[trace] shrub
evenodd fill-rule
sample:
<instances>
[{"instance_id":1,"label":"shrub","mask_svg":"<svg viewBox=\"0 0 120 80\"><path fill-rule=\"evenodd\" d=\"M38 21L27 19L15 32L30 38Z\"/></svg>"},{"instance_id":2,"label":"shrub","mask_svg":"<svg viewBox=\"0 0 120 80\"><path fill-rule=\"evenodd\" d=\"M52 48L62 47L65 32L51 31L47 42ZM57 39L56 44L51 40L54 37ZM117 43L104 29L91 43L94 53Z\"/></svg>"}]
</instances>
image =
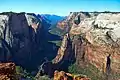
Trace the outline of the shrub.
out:
<instances>
[{"instance_id":1,"label":"shrub","mask_svg":"<svg viewBox=\"0 0 120 80\"><path fill-rule=\"evenodd\" d=\"M70 73L79 74L78 67L76 64L72 64L72 65L68 67L68 70Z\"/></svg>"},{"instance_id":2,"label":"shrub","mask_svg":"<svg viewBox=\"0 0 120 80\"><path fill-rule=\"evenodd\" d=\"M23 68L19 66L16 66L16 73L19 74L23 73Z\"/></svg>"},{"instance_id":3,"label":"shrub","mask_svg":"<svg viewBox=\"0 0 120 80\"><path fill-rule=\"evenodd\" d=\"M41 76L37 79L35 80L54 80L52 79L51 79L46 75L42 76Z\"/></svg>"},{"instance_id":4,"label":"shrub","mask_svg":"<svg viewBox=\"0 0 120 80\"><path fill-rule=\"evenodd\" d=\"M59 40L57 41L47 41L55 44L56 44L56 46L60 47L61 46L61 42L63 42Z\"/></svg>"},{"instance_id":5,"label":"shrub","mask_svg":"<svg viewBox=\"0 0 120 80\"><path fill-rule=\"evenodd\" d=\"M23 68L19 66L16 66L16 73L20 79L21 78L24 79L35 80L35 77L33 76L25 70L23 70Z\"/></svg>"}]
</instances>

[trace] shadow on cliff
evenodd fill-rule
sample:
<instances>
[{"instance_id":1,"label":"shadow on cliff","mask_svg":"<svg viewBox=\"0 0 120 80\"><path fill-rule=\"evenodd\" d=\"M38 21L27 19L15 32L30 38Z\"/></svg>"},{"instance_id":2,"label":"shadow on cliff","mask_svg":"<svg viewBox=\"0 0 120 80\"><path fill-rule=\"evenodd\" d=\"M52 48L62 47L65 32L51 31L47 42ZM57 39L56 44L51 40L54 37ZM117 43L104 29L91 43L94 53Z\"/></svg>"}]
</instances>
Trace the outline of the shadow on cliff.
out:
<instances>
[{"instance_id":1,"label":"shadow on cliff","mask_svg":"<svg viewBox=\"0 0 120 80\"><path fill-rule=\"evenodd\" d=\"M72 48L72 41L70 39L69 35L65 35L65 36L61 45L61 46L58 51L55 57L53 57L55 58L51 60L53 61L46 61L42 63L44 64L40 65L39 70L39 71L36 77L39 77L41 75L50 75L48 76L53 77L54 71L56 70L68 72L68 67L75 62L75 59L74 48Z\"/></svg>"},{"instance_id":2,"label":"shadow on cliff","mask_svg":"<svg viewBox=\"0 0 120 80\"><path fill-rule=\"evenodd\" d=\"M71 55L72 50L72 46L71 41L68 40L67 49L66 47L65 54L60 62L56 64L53 64L52 61L57 55L59 46L58 46L54 43L48 41L62 41L61 37L57 35L51 34L49 31L49 27L52 25L43 20L41 21L42 18L37 16L36 15L31 13L26 15L31 15L30 17L31 19L31 16L35 16L33 17L37 18L32 20L36 22L34 23L40 22L40 23L37 28L36 31L34 30L33 26L29 25L27 21L25 13L4 13L4 14L9 16L8 25L9 26L5 26L6 30L2 32L4 32L4 36L8 35L0 41L1 44L2 42L2 47L0 49L1 55L0 53L0 58L2 62L6 62L10 61L15 62L15 63L17 66L21 66L28 71L38 71L38 67L43 64L46 63L45 65L48 65L46 69L46 71L50 72L47 74L52 76L55 70L60 70L67 71L68 68L71 63L71 59L75 56L73 55ZM47 63L46 62L46 61L51 61ZM9 40L9 41L7 40L8 38Z\"/></svg>"},{"instance_id":3,"label":"shadow on cliff","mask_svg":"<svg viewBox=\"0 0 120 80\"><path fill-rule=\"evenodd\" d=\"M50 41L54 41L52 40L56 41L60 41L61 39L61 37L60 36L49 33L49 27L52 25L48 23L46 21L40 17L40 15L36 16L37 15L32 15L35 16L37 18L41 18L42 20L42 24L41 22L42 25L40 30L38 27L38 32L41 32L37 34L36 33L36 38L35 38L37 43L36 44L38 45L40 41L40 45L38 50L39 51L35 52L39 54L35 55L34 56L31 60L30 63L32 63L31 68L29 66L26 68L30 71L33 71L34 70L38 71L38 67L44 62L47 60L49 61L53 60L56 55L57 55L58 49L59 47L54 43L48 42ZM33 43L32 47L34 45ZM35 53L33 52L32 52L33 54ZM36 47L35 49L37 49Z\"/></svg>"},{"instance_id":4,"label":"shadow on cliff","mask_svg":"<svg viewBox=\"0 0 120 80\"><path fill-rule=\"evenodd\" d=\"M47 42L50 40L60 40L60 37L56 35L51 34L48 32L50 25L51 24L46 23L44 20L42 21L34 14L31 13L26 15L30 15L36 17L36 18L40 24L39 24L37 29L36 32L34 30L31 25L29 25L26 19L25 13L20 13L6 12L1 14L9 16L8 25L5 26L6 30L3 30L4 36L5 36L0 42L0 53L1 51L0 57L0 61L2 62L6 62L11 61L15 62L16 65L21 66L29 71L38 70L38 66L42 64L45 60L46 59L50 61L56 56L57 52L59 47L58 47L53 43ZM2 43L2 47L1 45ZM43 25L40 25L41 24Z\"/></svg>"}]
</instances>

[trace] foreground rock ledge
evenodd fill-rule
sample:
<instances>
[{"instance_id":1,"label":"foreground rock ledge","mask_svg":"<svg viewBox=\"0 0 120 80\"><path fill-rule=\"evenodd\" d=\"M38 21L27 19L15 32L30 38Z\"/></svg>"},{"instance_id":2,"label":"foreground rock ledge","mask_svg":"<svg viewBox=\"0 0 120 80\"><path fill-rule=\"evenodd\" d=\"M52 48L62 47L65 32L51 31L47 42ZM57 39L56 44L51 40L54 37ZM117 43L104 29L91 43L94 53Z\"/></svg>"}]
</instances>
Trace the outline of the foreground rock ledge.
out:
<instances>
[{"instance_id":1,"label":"foreground rock ledge","mask_svg":"<svg viewBox=\"0 0 120 80\"><path fill-rule=\"evenodd\" d=\"M17 80L16 75L15 64L11 62L9 63L0 63L0 80Z\"/></svg>"},{"instance_id":2,"label":"foreground rock ledge","mask_svg":"<svg viewBox=\"0 0 120 80\"><path fill-rule=\"evenodd\" d=\"M74 75L69 73L63 72L65 71L60 71L60 72L56 70L54 73L54 80L90 80L92 79L88 78L84 75Z\"/></svg>"}]
</instances>

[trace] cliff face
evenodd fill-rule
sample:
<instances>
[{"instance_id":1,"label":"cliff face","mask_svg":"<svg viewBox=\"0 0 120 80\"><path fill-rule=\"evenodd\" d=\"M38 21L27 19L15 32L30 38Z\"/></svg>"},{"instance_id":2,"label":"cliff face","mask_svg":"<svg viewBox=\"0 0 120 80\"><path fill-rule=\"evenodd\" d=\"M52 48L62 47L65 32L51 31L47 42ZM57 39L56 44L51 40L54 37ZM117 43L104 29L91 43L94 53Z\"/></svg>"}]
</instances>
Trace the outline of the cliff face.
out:
<instances>
[{"instance_id":1,"label":"cliff face","mask_svg":"<svg viewBox=\"0 0 120 80\"><path fill-rule=\"evenodd\" d=\"M53 77L54 71L56 70L60 70L67 71L69 65L71 65L74 61L75 60L74 53L72 49L72 44L69 34L65 34L67 35L64 35L63 42L62 40L61 46L58 50L57 54L56 55L52 61L45 61L39 68L39 70L36 76L37 79L38 77L39 79L40 75L44 75L45 74L51 76L49 77Z\"/></svg>"},{"instance_id":2,"label":"cliff face","mask_svg":"<svg viewBox=\"0 0 120 80\"><path fill-rule=\"evenodd\" d=\"M69 32L69 31L72 26L72 25L77 24L81 23L79 22L83 20L84 20L84 19L89 17L89 15L77 12L70 12L70 13L66 19L62 21L58 22L57 27L61 29L67 31L65 32Z\"/></svg>"},{"instance_id":3,"label":"cliff face","mask_svg":"<svg viewBox=\"0 0 120 80\"><path fill-rule=\"evenodd\" d=\"M63 39L61 46L58 51L57 55L52 61L54 64L59 63L63 63L65 61L72 61L74 58L73 52L71 51L73 51L72 48L72 44L71 43L73 42L71 42L69 34L66 34Z\"/></svg>"},{"instance_id":4,"label":"cliff face","mask_svg":"<svg viewBox=\"0 0 120 80\"><path fill-rule=\"evenodd\" d=\"M21 65L25 67L29 67L31 65L38 66L38 61L40 64L40 61L44 55L40 52L43 52L44 45L43 45L45 41L44 39L45 35L43 35L44 33L44 29L42 28L46 25L42 25L42 20L38 18L37 18L35 14L19 13L13 13L7 12L9 13L1 13L0 16L0 54L0 61L2 62L13 61L17 64Z\"/></svg>"},{"instance_id":5,"label":"cliff face","mask_svg":"<svg viewBox=\"0 0 120 80\"><path fill-rule=\"evenodd\" d=\"M62 25L61 23L65 23L65 26L64 28L64 24L61 29L67 28L66 27L66 25L72 25L67 27L70 27L70 30L68 31L70 35L71 38L72 36L72 44L73 44L72 48L74 48L74 52L76 57L76 61L80 66L81 62L82 61L86 61L92 64L98 68L100 70L105 72L106 70L106 66L107 68L109 64L110 66L112 71L119 72L120 72L120 57L120 46L119 40L120 36L119 32L120 30L120 13L110 12L72 12L74 13L70 13L70 17L69 15L68 18L62 22L59 23L59 25L61 24Z\"/></svg>"}]
</instances>

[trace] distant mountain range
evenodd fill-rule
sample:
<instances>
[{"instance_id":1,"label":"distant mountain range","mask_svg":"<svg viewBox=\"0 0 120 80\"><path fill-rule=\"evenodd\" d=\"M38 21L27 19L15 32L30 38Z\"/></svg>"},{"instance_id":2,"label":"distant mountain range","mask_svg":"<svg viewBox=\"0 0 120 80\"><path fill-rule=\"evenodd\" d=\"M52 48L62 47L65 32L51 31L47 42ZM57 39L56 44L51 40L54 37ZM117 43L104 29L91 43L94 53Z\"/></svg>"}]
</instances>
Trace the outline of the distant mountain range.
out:
<instances>
[{"instance_id":1,"label":"distant mountain range","mask_svg":"<svg viewBox=\"0 0 120 80\"><path fill-rule=\"evenodd\" d=\"M51 24L53 25L66 18L65 16L61 16L48 14L41 14L41 15L44 19L45 20Z\"/></svg>"}]
</instances>

